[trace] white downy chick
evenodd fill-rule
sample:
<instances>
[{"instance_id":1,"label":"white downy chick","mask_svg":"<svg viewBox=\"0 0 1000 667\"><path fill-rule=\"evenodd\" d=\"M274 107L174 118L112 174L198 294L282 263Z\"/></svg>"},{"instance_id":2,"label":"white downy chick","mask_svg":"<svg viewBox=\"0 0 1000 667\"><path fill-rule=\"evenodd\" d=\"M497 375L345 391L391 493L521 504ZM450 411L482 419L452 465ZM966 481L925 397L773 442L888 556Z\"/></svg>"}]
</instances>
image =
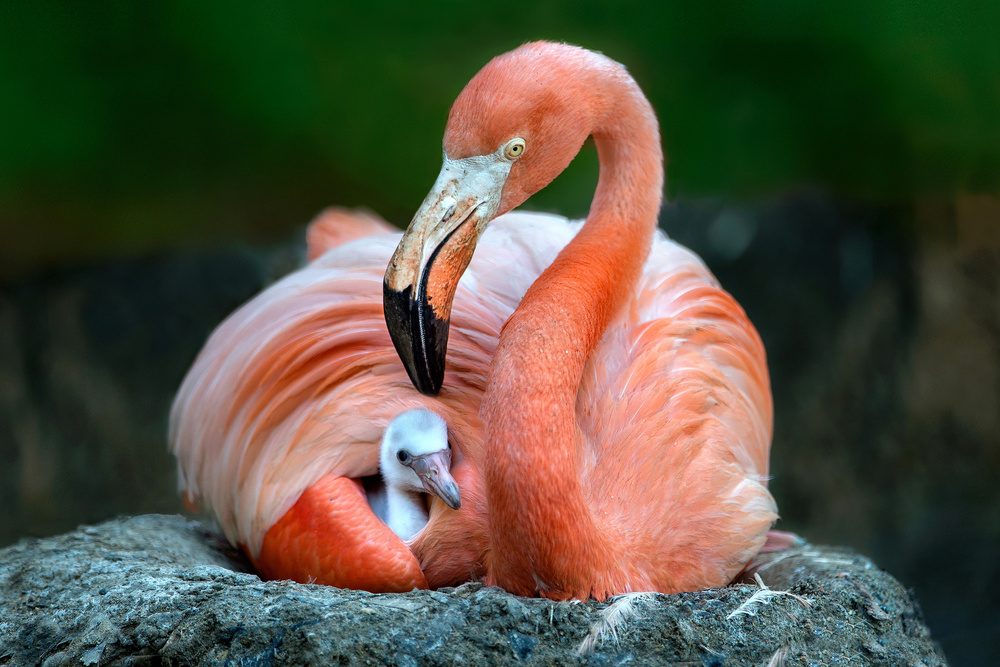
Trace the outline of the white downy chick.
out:
<instances>
[{"instance_id":1,"label":"white downy chick","mask_svg":"<svg viewBox=\"0 0 1000 667\"><path fill-rule=\"evenodd\" d=\"M459 489L450 472L451 454L447 436L447 427L441 416L424 409L415 409L400 414L390 422L383 436L380 454L380 470L383 486L369 492L369 502L374 512L403 540L409 540L426 525L428 518L427 507L422 493L432 493L438 496L452 509L458 509L461 503Z\"/></svg>"}]
</instances>

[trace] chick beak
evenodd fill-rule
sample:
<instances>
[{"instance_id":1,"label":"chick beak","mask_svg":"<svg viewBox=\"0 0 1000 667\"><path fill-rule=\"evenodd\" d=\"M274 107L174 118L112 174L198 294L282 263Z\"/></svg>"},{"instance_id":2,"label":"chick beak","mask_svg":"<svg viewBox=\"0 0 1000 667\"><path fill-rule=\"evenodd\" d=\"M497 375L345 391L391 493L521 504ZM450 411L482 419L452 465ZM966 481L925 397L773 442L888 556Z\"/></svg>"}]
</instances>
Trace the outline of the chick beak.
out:
<instances>
[{"instance_id":1,"label":"chick beak","mask_svg":"<svg viewBox=\"0 0 1000 667\"><path fill-rule=\"evenodd\" d=\"M459 487L450 472L451 458L451 450L442 451L413 457L407 464L417 475L426 490L442 499L451 509L459 509L461 505Z\"/></svg>"}]
</instances>

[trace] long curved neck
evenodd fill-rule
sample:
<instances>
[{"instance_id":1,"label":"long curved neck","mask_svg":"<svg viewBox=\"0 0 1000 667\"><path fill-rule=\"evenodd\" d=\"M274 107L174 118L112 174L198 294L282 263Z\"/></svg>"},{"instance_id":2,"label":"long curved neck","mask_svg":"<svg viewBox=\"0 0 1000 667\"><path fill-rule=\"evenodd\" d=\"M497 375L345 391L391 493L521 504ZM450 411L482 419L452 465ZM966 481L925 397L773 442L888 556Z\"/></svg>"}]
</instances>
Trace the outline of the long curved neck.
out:
<instances>
[{"instance_id":1,"label":"long curved neck","mask_svg":"<svg viewBox=\"0 0 1000 667\"><path fill-rule=\"evenodd\" d=\"M501 333L482 407L486 437L485 478L489 507L492 548L504 553L492 575L502 585L526 594L548 591L587 596L591 592L579 588L607 574L592 570L613 562L615 548L589 510L580 480L575 406L584 366L610 323L633 289L649 250L661 201L663 169L658 127L650 105L632 79L623 73L601 79L603 99L613 100L592 129L600 161L600 177L590 214L581 231L531 287Z\"/></svg>"}]
</instances>

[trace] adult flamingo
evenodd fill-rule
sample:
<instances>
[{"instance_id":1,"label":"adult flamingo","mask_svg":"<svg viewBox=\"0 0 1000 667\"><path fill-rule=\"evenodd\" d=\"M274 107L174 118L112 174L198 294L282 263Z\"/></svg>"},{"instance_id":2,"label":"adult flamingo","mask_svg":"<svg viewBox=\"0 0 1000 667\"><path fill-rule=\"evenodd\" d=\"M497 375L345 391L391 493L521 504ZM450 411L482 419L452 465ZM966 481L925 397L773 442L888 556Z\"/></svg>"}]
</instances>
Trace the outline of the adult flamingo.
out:
<instances>
[{"instance_id":1,"label":"adult flamingo","mask_svg":"<svg viewBox=\"0 0 1000 667\"><path fill-rule=\"evenodd\" d=\"M725 584L763 547L777 509L765 485L771 429L771 401L763 347L743 311L717 284L696 258L655 231L664 177L658 127L652 107L624 68L606 57L568 45L533 43L494 59L473 78L453 105L444 137L444 164L437 181L405 233L385 273L385 317L396 348L415 386L428 395L442 387L455 288L489 222L548 184L570 163L588 136L593 136L600 161L600 179L586 224L526 293L504 326L490 368L482 409L485 444L482 461L487 513L486 580L517 594L579 599L637 591L675 592Z\"/></svg>"},{"instance_id":2,"label":"adult flamingo","mask_svg":"<svg viewBox=\"0 0 1000 667\"><path fill-rule=\"evenodd\" d=\"M465 219L432 262L414 261L422 270L419 307L450 324L450 356L431 342L431 355L412 354L408 371L420 379L414 359L432 360L428 393L444 383L437 400L416 393L398 364L382 320L382 272L399 240L377 218L330 213L309 228L311 265L281 281L238 310L214 332L178 392L171 418L171 445L178 457L183 490L214 513L230 541L242 545L265 576L387 591L457 583L481 575L519 592L600 597L628 590L690 590L727 583L759 549L775 509L764 485L770 434L770 397L762 347L747 318L694 255L658 234L642 268L653 231L662 175L655 120L642 95L620 65L572 46L528 45L489 64L455 103L446 137L447 161L436 191L477 161L511 176L490 202ZM564 382L576 395L575 427L588 438L569 445L577 452L530 450L532 429L504 455L502 441L494 436L487 462L479 407L501 326L524 296L521 313L530 313L543 284L565 284L567 299L556 308L582 308L599 321L589 338L533 355L522 376L506 381L529 388L569 373L585 359L579 380ZM455 152L456 138L473 135L466 113L482 117L487 128L519 102L547 111L561 104L573 115L574 103L592 94L621 95L638 105L643 123L634 139L619 146L613 139L636 121L633 112L595 133L602 161L601 185L583 239L554 261L580 227L558 217L509 213L482 229L499 208L510 208L567 164L597 117L592 102L577 118L533 117L505 159L525 157L509 167L492 158L472 159ZM428 524L407 546L371 514L358 478L376 473L380 434L393 416L415 407L431 408L449 423L455 455L452 471L463 496L458 512L433 499ZM547 526L545 514L560 516L564 492L579 490L595 525L623 547L647 549L622 559L618 567L641 574L621 584L601 575L578 587L558 587L529 567L525 586L505 574L519 565L502 553L513 537L500 534L523 510L496 488L509 484L511 493L549 506L528 508L533 549L549 549L545 567L580 567L580 580L595 573L594 563L557 562L565 542L577 540L574 526ZM568 270L594 240L637 253L619 272L596 252L591 263L614 298L587 304L571 295L579 287ZM518 341L508 337L490 372L493 407L486 412L495 432L505 424L498 390ZM647 201L614 201L615 185L633 180L622 154L651 170L641 181ZM660 549L644 569L633 562L653 550L627 528L636 518L661 523ZM621 226L621 239L601 240L594 223L637 207L642 219ZM526 390L521 406L536 417L549 400L565 423L564 397ZM401 247L412 249L434 200L431 194ZM458 253L474 225L480 251L461 277L472 252ZM512 455L526 457L512 481L498 463ZM546 277L526 295L527 289L551 263L562 282ZM484 487L489 489L498 514L487 521ZM425 317L414 322L429 336L440 323ZM431 259L436 231L430 230L427 259ZM495 477L489 487L481 480L481 469ZM570 496L568 508L575 512L582 499ZM483 114L473 103L496 103ZM654 475L640 474L652 460Z\"/></svg>"}]
</instances>

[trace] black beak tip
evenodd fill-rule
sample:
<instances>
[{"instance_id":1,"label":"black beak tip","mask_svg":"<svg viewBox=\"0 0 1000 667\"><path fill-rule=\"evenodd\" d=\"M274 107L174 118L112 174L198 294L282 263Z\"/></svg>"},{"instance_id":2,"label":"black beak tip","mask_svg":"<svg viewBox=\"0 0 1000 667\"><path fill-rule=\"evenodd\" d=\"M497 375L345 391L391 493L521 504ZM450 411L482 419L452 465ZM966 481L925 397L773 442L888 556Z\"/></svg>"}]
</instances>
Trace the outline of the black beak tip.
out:
<instances>
[{"instance_id":1,"label":"black beak tip","mask_svg":"<svg viewBox=\"0 0 1000 667\"><path fill-rule=\"evenodd\" d=\"M409 285L402 291L395 290L383 282L383 294L384 316L391 339L413 385L420 393L434 397L440 392L443 382L449 327L449 321L437 318L430 307L413 296L413 286Z\"/></svg>"}]
</instances>

